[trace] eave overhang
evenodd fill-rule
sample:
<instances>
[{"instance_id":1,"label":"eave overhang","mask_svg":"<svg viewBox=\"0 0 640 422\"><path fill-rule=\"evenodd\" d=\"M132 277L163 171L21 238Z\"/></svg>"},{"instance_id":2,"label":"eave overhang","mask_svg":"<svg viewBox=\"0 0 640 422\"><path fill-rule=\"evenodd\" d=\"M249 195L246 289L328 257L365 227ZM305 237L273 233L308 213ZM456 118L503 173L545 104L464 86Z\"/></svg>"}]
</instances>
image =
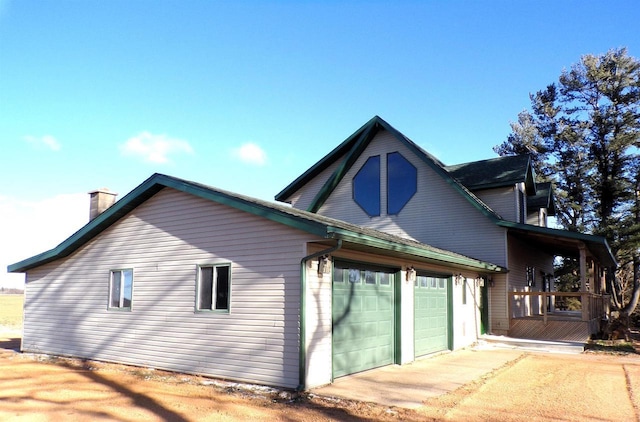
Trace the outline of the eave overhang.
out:
<instances>
[{"instance_id":1,"label":"eave overhang","mask_svg":"<svg viewBox=\"0 0 640 422\"><path fill-rule=\"evenodd\" d=\"M546 250L553 255L578 258L580 247L586 247L593 256L599 260L600 264L606 267L617 267L617 262L611 250L606 238L598 236L539 226L511 222L502 220L497 223L499 226L507 228L510 233L528 242L535 244L542 250Z\"/></svg>"}]
</instances>

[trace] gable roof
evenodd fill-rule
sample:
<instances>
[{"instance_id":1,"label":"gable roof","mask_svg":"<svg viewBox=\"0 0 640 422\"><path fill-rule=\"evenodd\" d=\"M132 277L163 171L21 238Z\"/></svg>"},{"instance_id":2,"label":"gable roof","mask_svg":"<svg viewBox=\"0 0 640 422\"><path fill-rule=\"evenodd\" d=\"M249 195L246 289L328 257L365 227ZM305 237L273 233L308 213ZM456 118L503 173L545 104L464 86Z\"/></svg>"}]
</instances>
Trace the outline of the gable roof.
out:
<instances>
[{"instance_id":1,"label":"gable roof","mask_svg":"<svg viewBox=\"0 0 640 422\"><path fill-rule=\"evenodd\" d=\"M327 180L316 196L307 210L314 213L318 211L361 154L373 139L378 132L385 130L410 150L447 183L462 195L472 205L487 216L495 220L502 218L462 184L448 173L443 163L435 157L424 150L377 115L375 116L364 125L280 192L274 197L278 201L286 201L292 195L337 160L343 157L338 167Z\"/></svg>"},{"instance_id":2,"label":"gable roof","mask_svg":"<svg viewBox=\"0 0 640 422\"><path fill-rule=\"evenodd\" d=\"M116 203L53 249L8 266L8 272L23 272L70 255L92 239L164 188L172 188L217 203L222 204L328 239L340 239L352 245L356 245L361 248L373 248L383 253L410 257L457 267L473 268L479 271L496 272L506 272L505 268L408 239L297 209L285 205L268 202L189 181L157 173L149 178Z\"/></svg>"},{"instance_id":3,"label":"gable roof","mask_svg":"<svg viewBox=\"0 0 640 422\"><path fill-rule=\"evenodd\" d=\"M535 195L527 197L527 208L529 212L537 211L542 208L547 208L547 215L552 216L556 215L555 203L552 186L550 182L544 182L542 183L537 183L536 186L537 190Z\"/></svg>"},{"instance_id":4,"label":"gable roof","mask_svg":"<svg viewBox=\"0 0 640 422\"><path fill-rule=\"evenodd\" d=\"M524 182L528 193L535 197L534 202L545 197L544 188L541 190L539 199L536 189L535 175L529 155L501 157L451 166L446 166L378 116L374 117L274 197L278 201L286 201L289 197L338 160L342 159L338 167L325 183L316 196L307 210L313 213L317 212L359 156L379 131L386 130L409 149L449 185L495 224L515 233L535 233L539 236L547 236L545 247L552 254L554 240L562 239L577 247L580 241L605 264L616 267L616 261L605 238L563 230L553 229L506 221L469 190L503 186ZM484 174L489 169L496 174ZM550 198L551 190L548 190L546 198ZM557 249L564 254L566 249Z\"/></svg>"},{"instance_id":5,"label":"gable roof","mask_svg":"<svg viewBox=\"0 0 640 422\"><path fill-rule=\"evenodd\" d=\"M455 178L472 191L507 186L512 186L518 183L525 183L526 191L528 195L534 195L536 191L535 175L529 155L516 155L514 156L506 156L454 165L444 167L449 173L449 174Z\"/></svg>"}]
</instances>

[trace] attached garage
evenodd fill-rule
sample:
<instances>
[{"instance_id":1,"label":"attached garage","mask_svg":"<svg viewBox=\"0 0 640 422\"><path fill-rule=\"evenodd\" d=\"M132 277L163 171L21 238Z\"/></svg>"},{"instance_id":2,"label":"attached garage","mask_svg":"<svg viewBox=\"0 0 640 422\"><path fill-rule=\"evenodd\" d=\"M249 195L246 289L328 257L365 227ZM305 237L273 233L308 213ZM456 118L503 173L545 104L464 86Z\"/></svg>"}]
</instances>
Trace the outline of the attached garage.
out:
<instances>
[{"instance_id":1,"label":"attached garage","mask_svg":"<svg viewBox=\"0 0 640 422\"><path fill-rule=\"evenodd\" d=\"M450 277L432 276L425 274L418 274L414 283L414 349L415 357L450 349L450 329L449 318L451 281Z\"/></svg>"},{"instance_id":2,"label":"attached garage","mask_svg":"<svg viewBox=\"0 0 640 422\"><path fill-rule=\"evenodd\" d=\"M332 304L333 334L333 378L395 363L396 330L395 281L397 270L359 263L342 262L337 261L334 265Z\"/></svg>"}]
</instances>

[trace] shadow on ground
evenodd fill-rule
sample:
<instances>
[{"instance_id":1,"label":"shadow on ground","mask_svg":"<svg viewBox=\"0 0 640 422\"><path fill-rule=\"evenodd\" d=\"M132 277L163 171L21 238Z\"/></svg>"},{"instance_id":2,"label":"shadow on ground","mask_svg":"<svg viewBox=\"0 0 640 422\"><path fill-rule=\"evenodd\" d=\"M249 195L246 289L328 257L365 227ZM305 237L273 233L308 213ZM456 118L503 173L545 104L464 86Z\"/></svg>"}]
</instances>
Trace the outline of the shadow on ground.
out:
<instances>
[{"instance_id":1,"label":"shadow on ground","mask_svg":"<svg viewBox=\"0 0 640 422\"><path fill-rule=\"evenodd\" d=\"M0 340L0 350L6 350L10 351L19 352L20 350L21 343L21 339L19 338L10 338L6 340Z\"/></svg>"}]
</instances>

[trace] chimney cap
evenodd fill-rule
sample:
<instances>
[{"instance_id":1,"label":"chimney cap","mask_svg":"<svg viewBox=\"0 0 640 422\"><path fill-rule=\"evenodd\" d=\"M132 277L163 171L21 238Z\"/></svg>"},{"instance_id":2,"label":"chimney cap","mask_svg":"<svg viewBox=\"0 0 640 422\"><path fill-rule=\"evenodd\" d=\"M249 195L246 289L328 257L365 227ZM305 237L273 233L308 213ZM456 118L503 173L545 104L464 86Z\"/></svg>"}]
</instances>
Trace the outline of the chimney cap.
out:
<instances>
[{"instance_id":1,"label":"chimney cap","mask_svg":"<svg viewBox=\"0 0 640 422\"><path fill-rule=\"evenodd\" d=\"M117 193L113 192L109 189L105 187L97 189L88 192L88 194L104 193L113 195L117 195Z\"/></svg>"}]
</instances>

